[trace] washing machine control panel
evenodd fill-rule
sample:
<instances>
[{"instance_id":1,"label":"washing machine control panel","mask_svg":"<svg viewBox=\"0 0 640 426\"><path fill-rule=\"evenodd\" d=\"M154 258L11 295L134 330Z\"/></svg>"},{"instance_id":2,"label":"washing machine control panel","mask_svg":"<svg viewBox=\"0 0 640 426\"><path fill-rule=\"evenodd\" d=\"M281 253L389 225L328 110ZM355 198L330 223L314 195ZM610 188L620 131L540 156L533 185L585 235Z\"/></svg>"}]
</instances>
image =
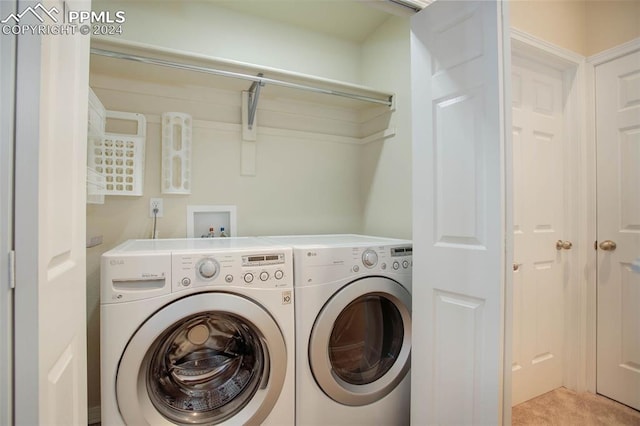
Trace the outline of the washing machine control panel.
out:
<instances>
[{"instance_id":1,"label":"washing machine control panel","mask_svg":"<svg viewBox=\"0 0 640 426\"><path fill-rule=\"evenodd\" d=\"M218 274L220 269L220 265L215 259L211 257L201 259L197 264L196 269L197 274L201 279L206 280L211 280L215 278Z\"/></svg>"},{"instance_id":2,"label":"washing machine control panel","mask_svg":"<svg viewBox=\"0 0 640 426\"><path fill-rule=\"evenodd\" d=\"M378 262L378 255L375 250L371 249L367 249L363 252L362 257L362 262L364 266L368 268L372 268L376 266Z\"/></svg>"},{"instance_id":3,"label":"washing machine control panel","mask_svg":"<svg viewBox=\"0 0 640 426\"><path fill-rule=\"evenodd\" d=\"M240 286L266 288L275 288L292 286L292 257L290 252L270 251L269 252L245 253L172 253L172 291L178 291L187 290L192 288L209 286L216 287Z\"/></svg>"}]
</instances>

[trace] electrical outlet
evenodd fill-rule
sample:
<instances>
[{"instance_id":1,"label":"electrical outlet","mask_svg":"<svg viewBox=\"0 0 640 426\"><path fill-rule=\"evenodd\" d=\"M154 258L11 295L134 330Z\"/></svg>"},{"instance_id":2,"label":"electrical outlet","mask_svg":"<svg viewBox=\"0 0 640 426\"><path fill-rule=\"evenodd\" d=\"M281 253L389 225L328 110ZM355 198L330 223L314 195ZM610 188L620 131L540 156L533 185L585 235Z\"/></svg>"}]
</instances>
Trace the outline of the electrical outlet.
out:
<instances>
[{"instance_id":1,"label":"electrical outlet","mask_svg":"<svg viewBox=\"0 0 640 426\"><path fill-rule=\"evenodd\" d=\"M161 198L152 198L150 199L149 212L149 217L153 218L154 216L154 209L158 208L158 212L155 216L159 218L164 216L163 215L163 199Z\"/></svg>"}]
</instances>

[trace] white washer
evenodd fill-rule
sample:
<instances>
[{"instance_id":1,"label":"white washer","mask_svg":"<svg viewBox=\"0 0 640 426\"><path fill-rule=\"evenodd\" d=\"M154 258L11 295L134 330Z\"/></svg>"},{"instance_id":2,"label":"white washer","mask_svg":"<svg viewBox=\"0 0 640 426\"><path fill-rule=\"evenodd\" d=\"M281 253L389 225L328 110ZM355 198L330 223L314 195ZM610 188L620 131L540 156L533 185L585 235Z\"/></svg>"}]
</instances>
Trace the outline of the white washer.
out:
<instances>
[{"instance_id":1,"label":"white washer","mask_svg":"<svg viewBox=\"0 0 640 426\"><path fill-rule=\"evenodd\" d=\"M295 411L293 270L291 248L277 246L255 238L221 238L217 239L131 240L103 254L101 273L101 357L102 425L239 424L293 425Z\"/></svg>"},{"instance_id":2,"label":"white washer","mask_svg":"<svg viewBox=\"0 0 640 426\"><path fill-rule=\"evenodd\" d=\"M294 255L294 285L296 304L296 424L300 426L315 425L408 425L410 421L410 389L412 241L353 235L325 235L318 236L267 237L273 242L292 246Z\"/></svg>"}]
</instances>

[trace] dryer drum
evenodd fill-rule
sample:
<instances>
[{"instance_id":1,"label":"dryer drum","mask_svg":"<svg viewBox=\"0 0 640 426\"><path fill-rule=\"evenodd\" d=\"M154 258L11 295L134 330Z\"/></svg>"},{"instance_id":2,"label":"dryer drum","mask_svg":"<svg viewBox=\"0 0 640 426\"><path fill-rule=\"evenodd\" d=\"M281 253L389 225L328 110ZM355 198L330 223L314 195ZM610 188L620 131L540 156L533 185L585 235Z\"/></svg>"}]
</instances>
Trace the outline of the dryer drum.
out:
<instances>
[{"instance_id":1,"label":"dryer drum","mask_svg":"<svg viewBox=\"0 0 640 426\"><path fill-rule=\"evenodd\" d=\"M317 315L311 332L308 345L309 365L315 381L325 394L338 403L349 406L364 406L380 400L393 391L405 377L410 368L411 334L411 295L401 284L388 278L380 277L364 277L345 285L328 300Z\"/></svg>"},{"instance_id":2,"label":"dryer drum","mask_svg":"<svg viewBox=\"0 0 640 426\"><path fill-rule=\"evenodd\" d=\"M146 382L147 392L154 407L166 418L177 423L213 424L223 421L243 408L252 398L260 385L265 359L259 336L246 320L227 313L215 312L206 312L192 315L164 332L156 339L147 352L144 363L147 367Z\"/></svg>"},{"instance_id":3,"label":"dryer drum","mask_svg":"<svg viewBox=\"0 0 640 426\"><path fill-rule=\"evenodd\" d=\"M402 348L404 337L404 326L400 312L390 300L380 295L364 295L349 304L339 315L334 324L329 341L329 357L334 373L346 382L356 385L361 385L374 382L387 373L397 359Z\"/></svg>"}]
</instances>

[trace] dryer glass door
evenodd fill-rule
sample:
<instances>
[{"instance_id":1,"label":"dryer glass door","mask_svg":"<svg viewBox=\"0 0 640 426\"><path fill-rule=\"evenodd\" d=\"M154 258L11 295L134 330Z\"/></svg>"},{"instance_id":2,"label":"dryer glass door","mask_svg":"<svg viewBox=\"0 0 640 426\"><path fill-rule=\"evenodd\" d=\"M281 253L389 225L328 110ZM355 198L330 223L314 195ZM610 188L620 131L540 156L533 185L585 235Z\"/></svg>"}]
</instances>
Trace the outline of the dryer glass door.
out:
<instances>
[{"instance_id":1,"label":"dryer glass door","mask_svg":"<svg viewBox=\"0 0 640 426\"><path fill-rule=\"evenodd\" d=\"M316 319L309 343L309 354L310 366L317 383L329 397L342 404L354 406L366 405L381 399L393 390L405 378L410 366L411 334L411 296L403 286L392 279L379 277L366 277L346 285L327 302Z\"/></svg>"},{"instance_id":2,"label":"dryer glass door","mask_svg":"<svg viewBox=\"0 0 640 426\"><path fill-rule=\"evenodd\" d=\"M339 315L334 324L329 341L329 357L334 373L344 381L356 385L368 384L381 378L393 365L401 352L404 336L404 326L400 312L391 300L380 294L366 294L351 302Z\"/></svg>"}]
</instances>

